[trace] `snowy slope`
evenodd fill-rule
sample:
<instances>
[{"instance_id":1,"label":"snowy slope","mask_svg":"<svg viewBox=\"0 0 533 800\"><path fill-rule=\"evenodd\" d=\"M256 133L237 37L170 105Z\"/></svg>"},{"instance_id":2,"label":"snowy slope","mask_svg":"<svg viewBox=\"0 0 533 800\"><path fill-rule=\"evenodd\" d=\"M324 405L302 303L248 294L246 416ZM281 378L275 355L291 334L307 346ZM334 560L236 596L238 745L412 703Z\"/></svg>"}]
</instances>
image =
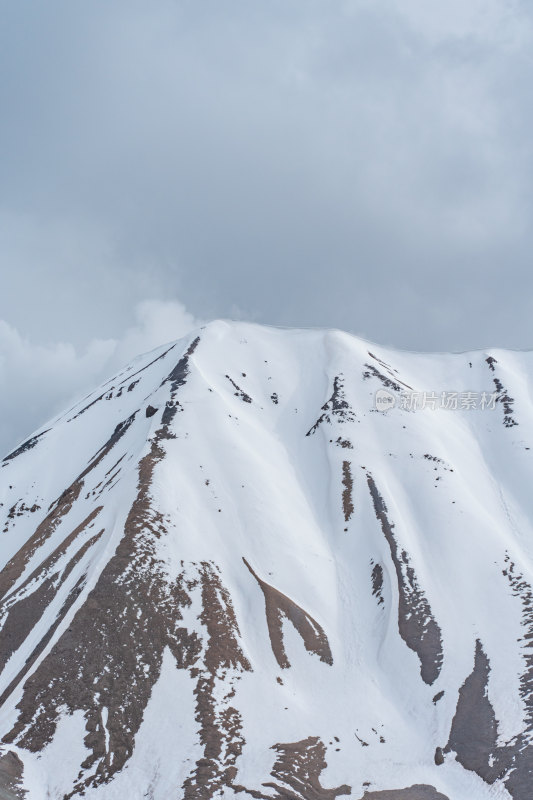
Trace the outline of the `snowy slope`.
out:
<instances>
[{"instance_id":1,"label":"snowy slope","mask_svg":"<svg viewBox=\"0 0 533 800\"><path fill-rule=\"evenodd\" d=\"M142 357L78 405L50 423L0 463L0 798L88 798L95 800L239 797L327 800L347 796L369 800L448 800L533 797L533 449L533 354L496 351L451 355L408 354L375 346L341 332L283 330L216 321L183 340ZM376 406L376 392L395 406Z\"/></svg>"}]
</instances>

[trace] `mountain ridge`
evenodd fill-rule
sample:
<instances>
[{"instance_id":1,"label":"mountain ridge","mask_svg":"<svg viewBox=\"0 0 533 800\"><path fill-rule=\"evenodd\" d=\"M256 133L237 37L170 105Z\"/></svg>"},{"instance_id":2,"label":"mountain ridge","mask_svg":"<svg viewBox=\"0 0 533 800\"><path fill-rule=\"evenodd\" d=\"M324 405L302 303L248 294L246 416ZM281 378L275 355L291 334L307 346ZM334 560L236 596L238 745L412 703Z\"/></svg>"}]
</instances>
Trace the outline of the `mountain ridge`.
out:
<instances>
[{"instance_id":1,"label":"mountain ridge","mask_svg":"<svg viewBox=\"0 0 533 800\"><path fill-rule=\"evenodd\" d=\"M218 321L138 359L9 453L0 466L0 733L8 797L133 797L171 798L251 797L321 800L347 795L368 800L454 800L458 797L527 799L533 782L533 669L527 646L533 633L531 457L533 354L495 350L449 355L398 353L337 331L279 329ZM439 398L454 394L458 407L439 407Z\"/></svg>"}]
</instances>

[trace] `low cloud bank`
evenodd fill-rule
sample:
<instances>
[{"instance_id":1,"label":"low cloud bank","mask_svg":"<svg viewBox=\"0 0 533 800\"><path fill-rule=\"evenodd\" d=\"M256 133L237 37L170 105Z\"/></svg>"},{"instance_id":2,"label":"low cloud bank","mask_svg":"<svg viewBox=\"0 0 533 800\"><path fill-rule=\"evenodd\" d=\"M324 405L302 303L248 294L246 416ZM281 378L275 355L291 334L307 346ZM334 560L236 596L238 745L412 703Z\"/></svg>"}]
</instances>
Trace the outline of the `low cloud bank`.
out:
<instances>
[{"instance_id":1,"label":"low cloud bank","mask_svg":"<svg viewBox=\"0 0 533 800\"><path fill-rule=\"evenodd\" d=\"M74 400L87 393L136 356L162 344L179 338L202 323L179 302L150 300L138 304L135 309L135 324L127 329L122 337L117 339L94 339L83 349L77 348L72 344L63 342L41 345L23 337L18 330L0 319L0 385L2 389L0 400L0 457L10 451L19 442Z\"/></svg>"}]
</instances>

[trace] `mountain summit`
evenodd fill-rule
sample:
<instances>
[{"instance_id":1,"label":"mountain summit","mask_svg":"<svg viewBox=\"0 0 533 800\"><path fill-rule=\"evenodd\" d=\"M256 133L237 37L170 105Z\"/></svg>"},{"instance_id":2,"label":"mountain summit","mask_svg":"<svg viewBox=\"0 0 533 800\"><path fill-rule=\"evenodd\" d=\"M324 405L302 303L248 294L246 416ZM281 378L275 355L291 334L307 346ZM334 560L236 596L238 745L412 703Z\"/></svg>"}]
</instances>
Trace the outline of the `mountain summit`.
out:
<instances>
[{"instance_id":1,"label":"mountain summit","mask_svg":"<svg viewBox=\"0 0 533 800\"><path fill-rule=\"evenodd\" d=\"M532 800L533 784L533 354L499 351L436 355L396 352L336 331L286 330L216 321L184 339L143 356L5 457L0 468L0 799L191 800L263 798L267 800L496 800Z\"/></svg>"}]
</instances>

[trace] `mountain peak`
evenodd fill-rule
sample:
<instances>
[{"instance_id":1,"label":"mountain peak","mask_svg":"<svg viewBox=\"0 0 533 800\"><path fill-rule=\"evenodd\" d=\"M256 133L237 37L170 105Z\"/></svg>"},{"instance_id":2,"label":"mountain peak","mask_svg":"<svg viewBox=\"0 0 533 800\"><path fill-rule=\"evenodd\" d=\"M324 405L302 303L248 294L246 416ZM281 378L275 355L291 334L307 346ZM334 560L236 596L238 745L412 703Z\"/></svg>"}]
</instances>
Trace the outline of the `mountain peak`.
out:
<instances>
[{"instance_id":1,"label":"mountain peak","mask_svg":"<svg viewBox=\"0 0 533 800\"><path fill-rule=\"evenodd\" d=\"M8 797L47 798L266 798L270 800L330 800L347 795L372 800L452 800L459 797L529 799L533 765L533 663L526 645L533 633L531 455L531 357L528 353L412 354L385 349L339 331L290 330L219 320L141 357L8 454L0 465L0 790Z\"/></svg>"}]
</instances>

